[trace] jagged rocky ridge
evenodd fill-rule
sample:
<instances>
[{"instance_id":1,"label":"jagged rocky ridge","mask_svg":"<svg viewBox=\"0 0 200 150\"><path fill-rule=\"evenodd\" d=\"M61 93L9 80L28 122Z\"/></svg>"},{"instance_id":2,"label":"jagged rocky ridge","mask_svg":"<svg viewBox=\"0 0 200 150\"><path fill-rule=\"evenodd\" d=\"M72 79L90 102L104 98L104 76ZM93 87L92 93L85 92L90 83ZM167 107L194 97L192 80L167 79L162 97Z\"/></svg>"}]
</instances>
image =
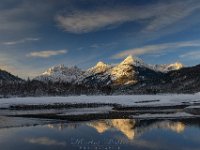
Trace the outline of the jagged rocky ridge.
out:
<instances>
[{"instance_id":1,"label":"jagged rocky ridge","mask_svg":"<svg viewBox=\"0 0 200 150\"><path fill-rule=\"evenodd\" d=\"M36 80L46 82L50 81L55 82L61 81L62 82L73 83L78 80L83 73L83 71L77 67L76 66L72 67L66 67L62 64L63 65L60 65L50 68L41 75L36 77L36 78L33 79Z\"/></svg>"},{"instance_id":2,"label":"jagged rocky ridge","mask_svg":"<svg viewBox=\"0 0 200 150\"><path fill-rule=\"evenodd\" d=\"M56 66L51 68L46 71L41 75L35 78L34 80L38 80L44 82L50 81L55 82L61 81L76 84L82 84L90 86L104 86L108 85L117 86L132 85L138 83L138 81L142 78L149 78L148 76L152 76L155 75L155 78L156 77L162 73L166 73L173 70L178 70L184 67L181 63L177 63L166 65L151 65L147 64L142 60L138 58L135 58L131 56L128 56L125 60L118 64L114 66L108 65L102 62L98 62L95 66L85 71L81 71L81 69L74 67L69 68L62 65ZM144 73L145 71L143 70L146 70L147 76L147 77L146 77Z\"/></svg>"}]
</instances>

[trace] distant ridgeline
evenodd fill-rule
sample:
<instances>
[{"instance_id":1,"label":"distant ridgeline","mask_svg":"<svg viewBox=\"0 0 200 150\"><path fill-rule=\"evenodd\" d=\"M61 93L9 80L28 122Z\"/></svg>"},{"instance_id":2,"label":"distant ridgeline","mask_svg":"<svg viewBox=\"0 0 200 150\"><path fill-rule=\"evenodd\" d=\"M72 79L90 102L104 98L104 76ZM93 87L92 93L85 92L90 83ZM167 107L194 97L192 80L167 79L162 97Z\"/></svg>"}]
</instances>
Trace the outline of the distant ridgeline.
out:
<instances>
[{"instance_id":1,"label":"distant ridgeline","mask_svg":"<svg viewBox=\"0 0 200 150\"><path fill-rule=\"evenodd\" d=\"M200 91L200 65L192 67L185 67L180 63L177 62L173 64L157 65L153 65L147 64L139 58L133 58L132 56L128 56L125 60L120 63L116 65L108 65L102 62L98 62L97 65L85 71L82 70L77 67L66 67L63 65L56 66L51 68L46 71L41 75L34 78L35 79L25 81L5 71L0 70L0 95L5 97L14 95L19 96L45 96L52 95L50 96L63 95L77 95L86 94L90 95L103 94L145 94L168 93L195 93Z\"/></svg>"},{"instance_id":2,"label":"distant ridgeline","mask_svg":"<svg viewBox=\"0 0 200 150\"><path fill-rule=\"evenodd\" d=\"M0 82L3 83L1 82L5 82L9 83L10 81L10 83L23 81L23 80L19 78L16 76L15 76L8 72L0 69Z\"/></svg>"}]
</instances>

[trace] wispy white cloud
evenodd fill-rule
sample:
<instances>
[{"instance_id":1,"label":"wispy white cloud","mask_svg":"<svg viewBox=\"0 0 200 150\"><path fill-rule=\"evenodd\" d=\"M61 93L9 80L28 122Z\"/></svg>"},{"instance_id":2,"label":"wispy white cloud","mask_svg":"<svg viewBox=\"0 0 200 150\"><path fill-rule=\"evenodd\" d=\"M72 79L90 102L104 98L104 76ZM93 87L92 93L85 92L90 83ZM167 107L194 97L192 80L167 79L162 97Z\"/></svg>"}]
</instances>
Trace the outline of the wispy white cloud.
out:
<instances>
[{"instance_id":1,"label":"wispy white cloud","mask_svg":"<svg viewBox=\"0 0 200 150\"><path fill-rule=\"evenodd\" d=\"M36 57L47 58L53 56L64 54L68 53L67 52L67 50L65 49L63 50L51 50L39 51L31 52L28 54L26 55L29 57Z\"/></svg>"},{"instance_id":2,"label":"wispy white cloud","mask_svg":"<svg viewBox=\"0 0 200 150\"><path fill-rule=\"evenodd\" d=\"M106 9L104 10L97 10L93 12L85 11L77 11L70 15L66 16L60 15L56 17L56 19L59 25L67 31L75 33L84 33L96 30L103 27L114 24L125 22L128 20L130 20L128 15L128 11L123 12L123 10L116 9L112 9L108 10Z\"/></svg>"},{"instance_id":3,"label":"wispy white cloud","mask_svg":"<svg viewBox=\"0 0 200 150\"><path fill-rule=\"evenodd\" d=\"M125 50L119 53L114 55L114 56L111 57L115 59L123 58L129 55L140 56L138 55L150 54L159 53L165 51L163 52L171 51L175 49L187 47L200 47L200 41L188 41L184 42L180 42L168 43L152 45L148 45L143 47L130 49L129 50Z\"/></svg>"},{"instance_id":4,"label":"wispy white cloud","mask_svg":"<svg viewBox=\"0 0 200 150\"><path fill-rule=\"evenodd\" d=\"M185 1L181 1L170 3L166 3L164 2L141 6L124 6L108 8L100 8L92 11L84 10L77 10L70 14L62 15L57 15L56 20L61 27L65 30L69 32L78 33L85 33L97 30L106 27L111 26L115 26L118 24L134 21L148 20L146 25L143 31L152 31L160 29L172 24L190 15L191 13L200 8L200 4L199 1L193 0L189 0Z\"/></svg>"},{"instance_id":5,"label":"wispy white cloud","mask_svg":"<svg viewBox=\"0 0 200 150\"><path fill-rule=\"evenodd\" d=\"M33 41L37 41L41 39L39 38L25 38L23 39L12 41L3 42L3 45L14 45L28 42Z\"/></svg>"},{"instance_id":6,"label":"wispy white cloud","mask_svg":"<svg viewBox=\"0 0 200 150\"><path fill-rule=\"evenodd\" d=\"M153 31L158 30L167 26L173 24L190 15L195 11L199 9L200 9L200 5L199 1L193 0L190 0L186 1L180 1L176 3L176 2L171 3L163 5L160 5L156 13L158 13L152 17L154 17L154 19L153 20L149 22L149 23L144 30L145 31Z\"/></svg>"},{"instance_id":7,"label":"wispy white cloud","mask_svg":"<svg viewBox=\"0 0 200 150\"><path fill-rule=\"evenodd\" d=\"M95 49L104 47L105 49L105 47L110 48L117 45L117 42L113 42L109 43L97 43L99 44L95 43L91 45L90 44L90 48L95 48Z\"/></svg>"},{"instance_id":8,"label":"wispy white cloud","mask_svg":"<svg viewBox=\"0 0 200 150\"><path fill-rule=\"evenodd\" d=\"M185 60L185 58L191 60L200 60L200 51L192 51L190 52L185 53L181 55L180 54L180 58L184 58Z\"/></svg>"},{"instance_id":9,"label":"wispy white cloud","mask_svg":"<svg viewBox=\"0 0 200 150\"><path fill-rule=\"evenodd\" d=\"M32 138L24 140L32 144L38 144L43 145L50 146L54 145L52 146L64 146L67 144L64 142L56 141L56 140L48 138L49 137L42 137L38 138Z\"/></svg>"}]
</instances>

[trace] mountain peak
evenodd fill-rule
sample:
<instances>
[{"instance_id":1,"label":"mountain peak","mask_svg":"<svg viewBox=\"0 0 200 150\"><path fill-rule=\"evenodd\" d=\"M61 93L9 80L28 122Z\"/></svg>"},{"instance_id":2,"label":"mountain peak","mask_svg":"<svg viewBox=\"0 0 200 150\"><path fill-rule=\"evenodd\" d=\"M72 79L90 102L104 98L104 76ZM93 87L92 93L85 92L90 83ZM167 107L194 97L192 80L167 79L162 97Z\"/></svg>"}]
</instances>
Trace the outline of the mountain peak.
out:
<instances>
[{"instance_id":1,"label":"mountain peak","mask_svg":"<svg viewBox=\"0 0 200 150\"><path fill-rule=\"evenodd\" d=\"M47 81L51 81L55 82L62 81L71 83L78 79L83 73L83 71L77 67L76 66L68 67L64 66L64 64L60 64L62 65L57 65L50 68L46 71L40 75L33 79L46 82Z\"/></svg>"},{"instance_id":2,"label":"mountain peak","mask_svg":"<svg viewBox=\"0 0 200 150\"><path fill-rule=\"evenodd\" d=\"M61 68L59 69L65 68L64 64L61 64L54 66L49 69L56 69Z\"/></svg>"},{"instance_id":3,"label":"mountain peak","mask_svg":"<svg viewBox=\"0 0 200 150\"><path fill-rule=\"evenodd\" d=\"M46 71L42 74L44 75L50 75L55 72L59 72L65 69L65 68L64 64L59 64L61 65L57 65L50 68Z\"/></svg>"},{"instance_id":4,"label":"mountain peak","mask_svg":"<svg viewBox=\"0 0 200 150\"><path fill-rule=\"evenodd\" d=\"M95 66L89 69L88 68L89 72L98 73L105 72L109 67L110 66L106 64L101 61L99 61Z\"/></svg>"},{"instance_id":5,"label":"mountain peak","mask_svg":"<svg viewBox=\"0 0 200 150\"><path fill-rule=\"evenodd\" d=\"M107 66L107 64L103 63L105 62L99 61L96 65L96 67L100 67Z\"/></svg>"},{"instance_id":6,"label":"mountain peak","mask_svg":"<svg viewBox=\"0 0 200 150\"><path fill-rule=\"evenodd\" d=\"M169 65L169 67L173 67L175 69L173 70L178 70L184 67L184 65L183 64L179 62L175 62L175 63Z\"/></svg>"},{"instance_id":7,"label":"mountain peak","mask_svg":"<svg viewBox=\"0 0 200 150\"><path fill-rule=\"evenodd\" d=\"M134 60L132 55L130 55L124 59L120 64L133 64Z\"/></svg>"},{"instance_id":8,"label":"mountain peak","mask_svg":"<svg viewBox=\"0 0 200 150\"><path fill-rule=\"evenodd\" d=\"M137 57L132 57L134 56L130 55L128 57L123 60L120 64L121 65L133 65L138 67L138 66L142 67L146 66L146 65L143 60Z\"/></svg>"},{"instance_id":9,"label":"mountain peak","mask_svg":"<svg viewBox=\"0 0 200 150\"><path fill-rule=\"evenodd\" d=\"M156 65L151 65L153 66L149 69L153 69L152 70L161 72L166 73L170 71L177 70L179 70L185 66L183 64L179 62L176 62L171 64Z\"/></svg>"},{"instance_id":10,"label":"mountain peak","mask_svg":"<svg viewBox=\"0 0 200 150\"><path fill-rule=\"evenodd\" d=\"M183 64L179 62L174 62L176 63L170 64L167 66L166 67L164 72L168 72L174 70L179 70L185 66Z\"/></svg>"}]
</instances>

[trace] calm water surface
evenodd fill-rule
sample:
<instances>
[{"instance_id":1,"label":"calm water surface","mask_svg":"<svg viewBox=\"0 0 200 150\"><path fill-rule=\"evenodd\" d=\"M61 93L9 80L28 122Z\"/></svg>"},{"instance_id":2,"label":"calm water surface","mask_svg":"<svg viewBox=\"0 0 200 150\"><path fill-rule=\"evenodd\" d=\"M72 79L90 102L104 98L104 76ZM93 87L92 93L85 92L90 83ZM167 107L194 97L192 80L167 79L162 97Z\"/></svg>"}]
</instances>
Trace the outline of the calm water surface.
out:
<instances>
[{"instance_id":1,"label":"calm water surface","mask_svg":"<svg viewBox=\"0 0 200 150\"><path fill-rule=\"evenodd\" d=\"M113 119L111 120L101 120L88 122L70 123L58 123L25 127L21 127L3 128L0 129L0 149L3 150L71 150L118 150L116 149L125 150L146 150L150 149L163 150L200 150L200 127L198 121L194 122L186 122L165 120L161 121L154 121L144 120L142 121L130 119Z\"/></svg>"}]
</instances>

